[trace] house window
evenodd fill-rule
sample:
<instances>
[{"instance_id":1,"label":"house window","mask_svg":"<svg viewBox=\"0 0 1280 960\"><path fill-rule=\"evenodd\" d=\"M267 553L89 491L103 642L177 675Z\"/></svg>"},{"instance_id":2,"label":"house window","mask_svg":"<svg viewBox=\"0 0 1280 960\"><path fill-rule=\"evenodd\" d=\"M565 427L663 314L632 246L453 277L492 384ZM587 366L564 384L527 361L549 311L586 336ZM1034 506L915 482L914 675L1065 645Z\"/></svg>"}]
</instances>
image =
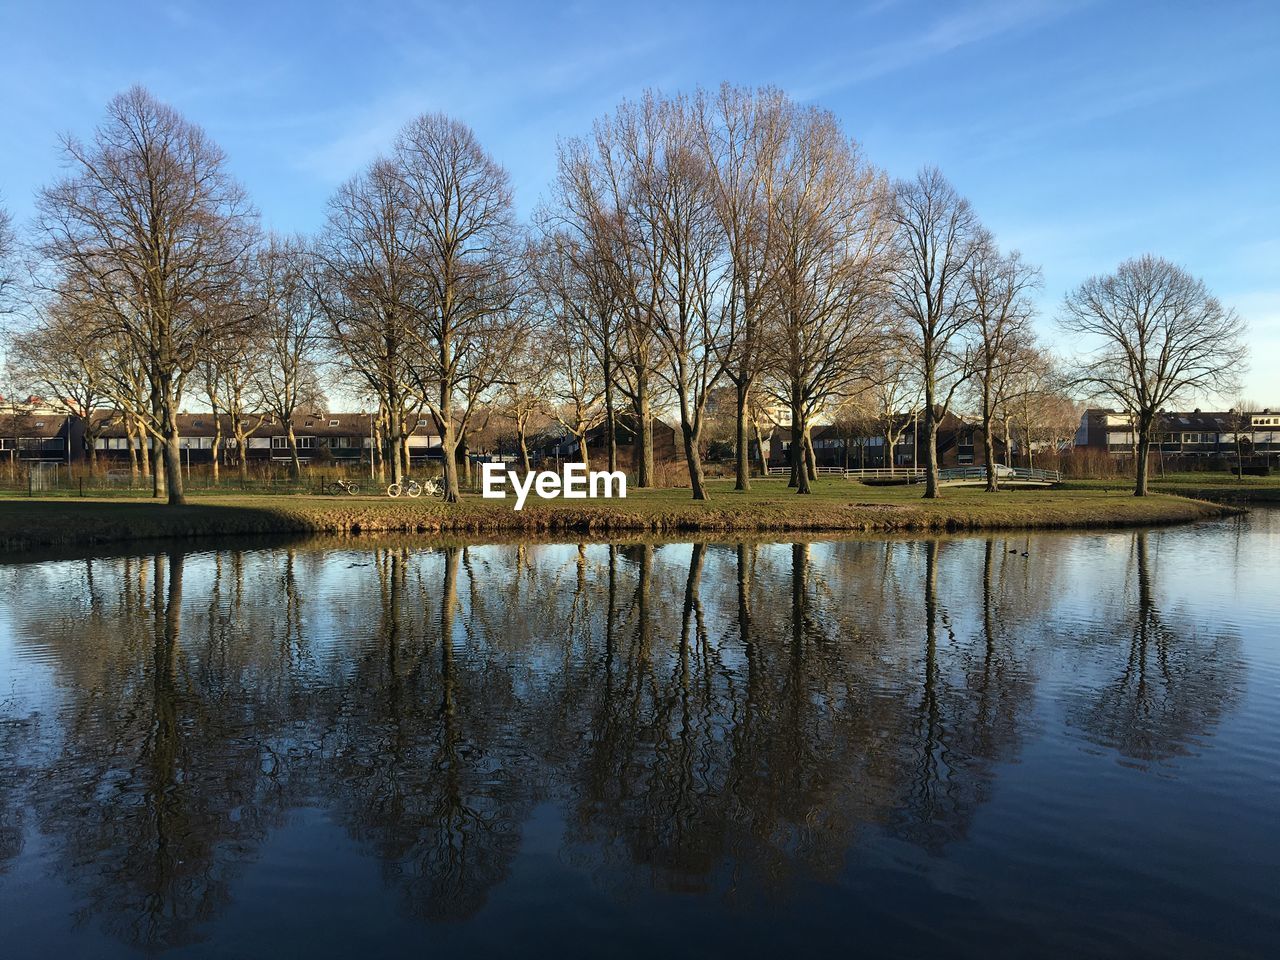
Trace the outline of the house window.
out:
<instances>
[{"instance_id":1,"label":"house window","mask_svg":"<svg viewBox=\"0 0 1280 960\"><path fill-rule=\"evenodd\" d=\"M310 449L314 447L315 443L315 437L311 436L300 436L296 438L298 449Z\"/></svg>"},{"instance_id":2,"label":"house window","mask_svg":"<svg viewBox=\"0 0 1280 960\"><path fill-rule=\"evenodd\" d=\"M417 421L416 428L424 428L428 426L428 420L424 418Z\"/></svg>"},{"instance_id":3,"label":"house window","mask_svg":"<svg viewBox=\"0 0 1280 960\"><path fill-rule=\"evenodd\" d=\"M272 449L287 449L288 445L286 436L277 435L271 437L271 445Z\"/></svg>"},{"instance_id":4,"label":"house window","mask_svg":"<svg viewBox=\"0 0 1280 960\"><path fill-rule=\"evenodd\" d=\"M340 421L337 419L332 419L328 422L329 427L336 427L340 425Z\"/></svg>"}]
</instances>

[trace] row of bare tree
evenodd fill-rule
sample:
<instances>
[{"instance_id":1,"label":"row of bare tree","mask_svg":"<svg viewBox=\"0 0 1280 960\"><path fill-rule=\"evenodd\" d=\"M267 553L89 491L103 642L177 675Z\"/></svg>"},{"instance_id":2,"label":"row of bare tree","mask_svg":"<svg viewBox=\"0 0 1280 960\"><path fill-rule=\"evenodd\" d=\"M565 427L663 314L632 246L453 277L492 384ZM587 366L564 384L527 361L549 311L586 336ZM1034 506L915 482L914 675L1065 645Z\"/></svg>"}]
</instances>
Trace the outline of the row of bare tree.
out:
<instances>
[{"instance_id":1,"label":"row of bare tree","mask_svg":"<svg viewBox=\"0 0 1280 960\"><path fill-rule=\"evenodd\" d=\"M737 490L749 489L751 434L761 448L764 411L789 410L793 487L806 494L817 471L810 431L817 418L875 420L891 451L910 411L919 418L927 497L938 496L938 426L958 403L978 412L990 465L998 425L1021 417L1030 443L1032 408L1074 382L1129 409L1146 444L1158 409L1184 391L1218 388L1241 366L1240 321L1179 268L1153 257L1125 263L1114 277L1093 278L1067 298L1064 323L1099 348L1073 377L1062 377L1031 331L1038 270L1000 248L966 201L935 168L895 182L870 163L828 110L797 104L778 90L727 86L686 96L649 93L596 122L589 135L562 142L554 185L528 228L516 218L509 176L463 123L435 113L408 123L387 152L333 194L324 227L311 239L265 236L221 149L198 127L139 87L114 98L91 140L64 139L68 173L40 193L31 254L30 322L9 339L10 362L39 390L85 416L90 455L106 422L89 414L105 406L123 418L134 463L172 503L184 502L177 411L190 398L217 414L214 457L233 449L243 472L249 436L269 418L285 426L295 474L301 467L292 416L324 406L323 370L375 405L373 455L397 482L407 473L409 425L428 415L442 439L446 500L457 501L468 432L481 409L502 408L514 421L524 465L529 466L526 433L536 413L553 415L587 458L587 433L604 423L609 469L617 469L620 416L635 433L637 487L655 483L652 422L659 411L677 417L693 498L708 499L702 456L711 409L731 392ZM0 242L11 246L8 222L0 222ZM0 296L14 284L0 271Z\"/></svg>"}]
</instances>

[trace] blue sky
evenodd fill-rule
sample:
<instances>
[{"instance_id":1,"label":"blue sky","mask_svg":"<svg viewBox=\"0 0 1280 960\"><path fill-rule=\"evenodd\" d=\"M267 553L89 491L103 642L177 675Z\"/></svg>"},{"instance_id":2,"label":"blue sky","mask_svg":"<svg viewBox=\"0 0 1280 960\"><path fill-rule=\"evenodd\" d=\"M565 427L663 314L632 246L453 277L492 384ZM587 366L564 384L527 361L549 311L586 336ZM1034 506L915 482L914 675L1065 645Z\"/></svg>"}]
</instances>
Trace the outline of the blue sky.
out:
<instances>
[{"instance_id":1,"label":"blue sky","mask_svg":"<svg viewBox=\"0 0 1280 960\"><path fill-rule=\"evenodd\" d=\"M57 172L59 132L90 133L110 95L138 81L206 127L223 146L270 228L307 232L320 224L329 192L387 146L400 125L421 111L442 110L468 122L513 176L522 213L532 211L553 173L557 137L585 132L593 118L648 87L674 90L721 83L774 84L833 110L874 161L899 177L928 162L941 166L1001 240L1044 268L1042 329L1049 336L1063 292L1089 275L1110 270L1124 257L1151 251L1181 262L1250 321L1254 353L1247 393L1259 401L1280 404L1280 190L1280 2L917 2L897 0L863 3L522 3L330 2L70 3L5 0L0 18L0 196L21 224L30 217L33 193Z\"/></svg>"}]
</instances>

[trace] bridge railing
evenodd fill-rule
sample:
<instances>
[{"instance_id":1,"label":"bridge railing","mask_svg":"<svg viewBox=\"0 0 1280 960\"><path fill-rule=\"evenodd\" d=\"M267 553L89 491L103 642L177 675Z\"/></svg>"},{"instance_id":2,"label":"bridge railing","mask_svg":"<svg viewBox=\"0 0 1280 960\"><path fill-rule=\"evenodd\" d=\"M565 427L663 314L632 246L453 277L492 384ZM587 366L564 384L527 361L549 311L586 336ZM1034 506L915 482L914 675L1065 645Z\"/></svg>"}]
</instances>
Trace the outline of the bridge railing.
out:
<instances>
[{"instance_id":1,"label":"bridge railing","mask_svg":"<svg viewBox=\"0 0 1280 960\"><path fill-rule=\"evenodd\" d=\"M900 478L915 483L925 482L926 473L925 469L908 467L888 468L845 469L835 466L821 466L817 468L818 476L840 476L850 479L879 479ZM1062 478L1061 471L1020 467L1011 468L1002 466L998 472L998 479L1050 483L1060 482ZM984 465L944 468L939 471L939 478L944 481L986 481L987 471ZM769 465L768 476L786 476L790 469L787 465Z\"/></svg>"},{"instance_id":2,"label":"bridge railing","mask_svg":"<svg viewBox=\"0 0 1280 960\"><path fill-rule=\"evenodd\" d=\"M923 475L923 470L919 468L904 467L890 468L873 468L847 469L837 466L818 466L817 470L818 476L830 476L843 477L851 479L874 478L899 478L904 479L917 475ZM789 465L770 465L768 469L768 476L788 475L790 470Z\"/></svg>"},{"instance_id":3,"label":"bridge railing","mask_svg":"<svg viewBox=\"0 0 1280 960\"><path fill-rule=\"evenodd\" d=\"M873 479L890 478L907 478L918 475L923 475L923 469L916 467L898 467L894 468L874 468L852 469L845 471L845 476L854 479L869 478Z\"/></svg>"},{"instance_id":4,"label":"bridge railing","mask_svg":"<svg viewBox=\"0 0 1280 960\"><path fill-rule=\"evenodd\" d=\"M1013 474L1012 479L1016 479L1056 483L1062 480L1061 471L1036 468L1013 468Z\"/></svg>"},{"instance_id":5,"label":"bridge railing","mask_svg":"<svg viewBox=\"0 0 1280 960\"><path fill-rule=\"evenodd\" d=\"M1062 481L1061 471L1021 467L1017 468L1001 467L997 473L997 479L1029 482L1056 483ZM948 468L939 470L939 479L943 481L985 481L987 477L987 469L985 465ZM923 475L918 478L914 478L912 482L921 482L925 479Z\"/></svg>"}]
</instances>

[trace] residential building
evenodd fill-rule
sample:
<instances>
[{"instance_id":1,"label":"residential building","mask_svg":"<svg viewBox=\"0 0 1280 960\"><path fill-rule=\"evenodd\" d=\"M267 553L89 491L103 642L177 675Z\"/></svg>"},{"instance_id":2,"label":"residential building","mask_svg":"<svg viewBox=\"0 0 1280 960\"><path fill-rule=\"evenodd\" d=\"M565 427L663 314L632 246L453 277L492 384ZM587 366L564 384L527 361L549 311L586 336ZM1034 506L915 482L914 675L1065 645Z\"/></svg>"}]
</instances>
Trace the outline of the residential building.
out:
<instances>
[{"instance_id":1,"label":"residential building","mask_svg":"<svg viewBox=\"0 0 1280 960\"><path fill-rule=\"evenodd\" d=\"M1280 413L1271 410L1208 412L1196 409L1191 411L1169 411L1158 413L1152 443L1152 452L1165 458L1199 460L1234 458L1237 454L1237 433L1240 441L1240 453L1252 463L1280 465ZM1118 458L1133 458L1137 440L1131 415L1113 410L1092 408L1084 412L1075 440L1075 448L1101 451Z\"/></svg>"},{"instance_id":2,"label":"residential building","mask_svg":"<svg viewBox=\"0 0 1280 960\"><path fill-rule=\"evenodd\" d=\"M615 436L619 468L627 472L638 471L640 453L638 443L637 419L627 412L617 416ZM685 461L683 442L676 429L658 418L652 418L652 427L654 464ZM562 461L575 461L581 458L576 439L567 433L563 433L539 445L532 453L535 461L554 459ZM588 456L594 464L603 465L607 460L607 428L603 421L586 433Z\"/></svg>"},{"instance_id":3,"label":"residential building","mask_svg":"<svg viewBox=\"0 0 1280 960\"><path fill-rule=\"evenodd\" d=\"M32 396L21 400L9 400L0 396L0 462L9 465L24 463L42 463L47 464L68 463L82 448L82 430L78 419L47 406L41 398Z\"/></svg>"},{"instance_id":4,"label":"residential building","mask_svg":"<svg viewBox=\"0 0 1280 960\"><path fill-rule=\"evenodd\" d=\"M883 431L869 435L855 433L830 424L811 427L810 433L818 466L851 469L881 469L891 467L923 466L925 437L919 417L911 414L901 414L896 425L901 431L894 448L890 451ZM945 467L980 465L983 461L982 426L948 412L939 425L937 445L939 465ZM767 441L769 448L768 464L772 468L789 465L792 436L790 428L778 426ZM995 439L997 462L1007 462L1004 440L997 435Z\"/></svg>"},{"instance_id":5,"label":"residential building","mask_svg":"<svg viewBox=\"0 0 1280 960\"><path fill-rule=\"evenodd\" d=\"M371 445L372 414L365 412L313 412L294 416L292 423L300 461L307 462L355 463L368 460ZM220 428L223 463L238 461L231 416L223 414L216 418L209 413L182 413L176 417L183 459L193 464L210 463ZM265 417L247 439L248 458L255 462L286 462L291 459L286 426L277 418ZM102 429L95 445L99 457L108 460L122 460L128 457L129 441L122 418L110 417L110 423ZM429 418L420 418L412 425L407 444L411 460L421 461L440 454L440 439ZM257 414L249 418L250 423L258 423ZM106 411L98 416L110 416Z\"/></svg>"}]
</instances>

